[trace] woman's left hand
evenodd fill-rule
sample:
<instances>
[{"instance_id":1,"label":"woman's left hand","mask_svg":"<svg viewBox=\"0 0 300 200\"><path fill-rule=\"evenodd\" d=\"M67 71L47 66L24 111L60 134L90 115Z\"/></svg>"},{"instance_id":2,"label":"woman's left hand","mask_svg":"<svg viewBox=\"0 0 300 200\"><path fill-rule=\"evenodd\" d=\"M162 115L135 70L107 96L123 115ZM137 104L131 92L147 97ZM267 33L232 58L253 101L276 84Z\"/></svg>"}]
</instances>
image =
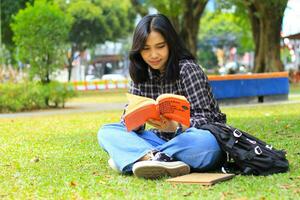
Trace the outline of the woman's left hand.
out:
<instances>
[{"instance_id":1,"label":"woman's left hand","mask_svg":"<svg viewBox=\"0 0 300 200\"><path fill-rule=\"evenodd\" d=\"M147 122L148 123L154 127L158 129L163 132L175 132L178 126L178 122L171 120L170 120L167 118L161 115L160 118L162 119L160 120L149 119Z\"/></svg>"}]
</instances>

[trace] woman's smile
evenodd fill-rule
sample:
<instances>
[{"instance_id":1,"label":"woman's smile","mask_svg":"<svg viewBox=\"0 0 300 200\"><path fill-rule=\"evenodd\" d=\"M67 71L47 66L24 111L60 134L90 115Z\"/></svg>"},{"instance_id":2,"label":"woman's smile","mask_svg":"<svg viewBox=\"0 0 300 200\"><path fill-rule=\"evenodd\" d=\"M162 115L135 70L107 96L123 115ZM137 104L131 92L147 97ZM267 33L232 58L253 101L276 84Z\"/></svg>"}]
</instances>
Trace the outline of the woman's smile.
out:
<instances>
[{"instance_id":1,"label":"woman's smile","mask_svg":"<svg viewBox=\"0 0 300 200\"><path fill-rule=\"evenodd\" d=\"M160 64L161 60L160 59L158 60L149 60L149 62L150 64L155 66Z\"/></svg>"}]
</instances>

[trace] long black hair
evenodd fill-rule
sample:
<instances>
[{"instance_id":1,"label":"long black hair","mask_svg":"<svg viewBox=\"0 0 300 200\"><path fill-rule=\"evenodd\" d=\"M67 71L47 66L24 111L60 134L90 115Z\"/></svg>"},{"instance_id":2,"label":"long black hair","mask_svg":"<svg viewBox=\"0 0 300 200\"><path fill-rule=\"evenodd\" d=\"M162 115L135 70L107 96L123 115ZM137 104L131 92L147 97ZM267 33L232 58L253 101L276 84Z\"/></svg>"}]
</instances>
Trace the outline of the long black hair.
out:
<instances>
[{"instance_id":1,"label":"long black hair","mask_svg":"<svg viewBox=\"0 0 300 200\"><path fill-rule=\"evenodd\" d=\"M161 14L154 14L143 17L136 27L134 33L133 37L133 41L131 50L129 54L130 63L129 68L129 72L132 80L136 83L141 83L145 82L149 78L148 71L148 65L143 59L140 53L144 46L149 35L151 31L155 31L161 34L164 38L168 46L169 50L169 57L166 64L166 67L164 76L167 80L174 81L179 78L179 74L180 70L179 65L179 61L182 59L195 59L192 55L186 48L182 41L179 37L171 23L167 17Z\"/></svg>"}]
</instances>

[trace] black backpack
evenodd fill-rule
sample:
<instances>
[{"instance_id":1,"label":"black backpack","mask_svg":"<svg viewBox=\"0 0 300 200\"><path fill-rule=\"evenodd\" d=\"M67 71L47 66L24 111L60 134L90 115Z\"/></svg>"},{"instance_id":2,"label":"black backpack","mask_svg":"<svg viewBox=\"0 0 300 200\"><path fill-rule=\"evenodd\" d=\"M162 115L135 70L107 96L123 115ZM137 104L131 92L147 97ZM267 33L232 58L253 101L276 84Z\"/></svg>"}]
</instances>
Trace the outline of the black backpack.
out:
<instances>
[{"instance_id":1,"label":"black backpack","mask_svg":"<svg viewBox=\"0 0 300 200\"><path fill-rule=\"evenodd\" d=\"M275 150L272 146L245 132L225 124L215 122L215 123L206 124L201 127L201 129L209 130L216 138L221 148L227 155L227 159L224 163L222 170L225 173L231 173L247 175L270 175L270 174L286 172L289 170L289 164L287 158L286 160L285 151L281 150Z\"/></svg>"}]
</instances>

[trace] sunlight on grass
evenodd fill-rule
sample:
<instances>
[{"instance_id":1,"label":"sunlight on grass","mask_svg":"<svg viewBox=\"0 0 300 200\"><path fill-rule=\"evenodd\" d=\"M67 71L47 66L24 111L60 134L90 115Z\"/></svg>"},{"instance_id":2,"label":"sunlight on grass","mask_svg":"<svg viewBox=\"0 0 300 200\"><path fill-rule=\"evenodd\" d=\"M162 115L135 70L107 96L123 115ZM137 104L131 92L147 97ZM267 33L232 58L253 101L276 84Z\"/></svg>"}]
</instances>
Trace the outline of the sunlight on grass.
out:
<instances>
[{"instance_id":1,"label":"sunlight on grass","mask_svg":"<svg viewBox=\"0 0 300 200\"><path fill-rule=\"evenodd\" d=\"M300 199L300 193L300 153L299 149L300 139L300 104L291 104L289 105L265 106L234 108L225 108L221 109L227 114L229 124L250 132L262 139L271 143L279 149L283 148L287 150L291 166L290 172L266 177L238 176L231 180L210 187L195 185L173 185L162 180L144 180L129 176L120 175L111 170L107 165L108 155L99 148L97 141L97 131L101 125L113 122L118 122L122 111L72 114L25 118L5 119L0 119L0 199L7 199L186 199Z\"/></svg>"},{"instance_id":2,"label":"sunlight on grass","mask_svg":"<svg viewBox=\"0 0 300 200\"><path fill-rule=\"evenodd\" d=\"M293 95L289 96L288 100L291 101L299 101L300 99L300 94L298 95Z\"/></svg>"},{"instance_id":3,"label":"sunlight on grass","mask_svg":"<svg viewBox=\"0 0 300 200\"><path fill-rule=\"evenodd\" d=\"M127 89L118 89L120 90L104 91L89 91L79 92L79 96L70 100L68 101L70 102L83 103L107 103L105 102L114 103L127 102L126 95Z\"/></svg>"},{"instance_id":4,"label":"sunlight on grass","mask_svg":"<svg viewBox=\"0 0 300 200\"><path fill-rule=\"evenodd\" d=\"M295 84L290 84L290 94L300 94L300 83L293 83Z\"/></svg>"}]
</instances>

